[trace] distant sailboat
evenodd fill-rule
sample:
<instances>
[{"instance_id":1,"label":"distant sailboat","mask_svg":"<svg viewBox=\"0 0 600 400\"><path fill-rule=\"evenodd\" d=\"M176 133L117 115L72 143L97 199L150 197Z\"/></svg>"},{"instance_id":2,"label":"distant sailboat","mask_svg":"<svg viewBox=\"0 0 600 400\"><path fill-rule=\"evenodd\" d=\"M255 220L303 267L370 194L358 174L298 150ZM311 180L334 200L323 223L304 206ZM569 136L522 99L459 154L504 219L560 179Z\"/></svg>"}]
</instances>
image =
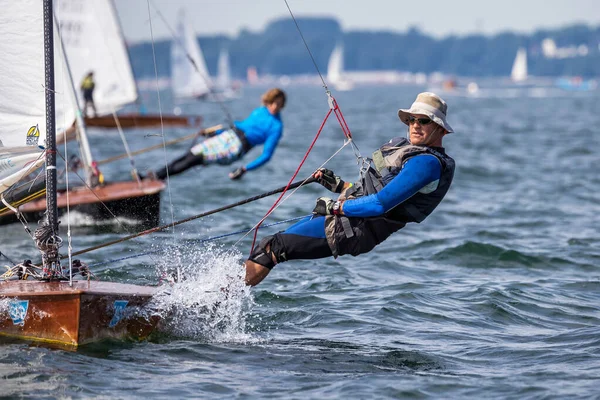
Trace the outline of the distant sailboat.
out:
<instances>
[{"instance_id":1,"label":"distant sailboat","mask_svg":"<svg viewBox=\"0 0 600 400\"><path fill-rule=\"evenodd\" d=\"M219 96L224 100L228 100L241 97L241 94L239 88L234 86L231 76L229 57L229 53L227 49L222 49L219 55L217 67L217 73L215 89L215 95Z\"/></svg>"},{"instance_id":2,"label":"distant sailboat","mask_svg":"<svg viewBox=\"0 0 600 400\"><path fill-rule=\"evenodd\" d=\"M177 34L176 41L172 42L171 47L171 86L174 97L181 99L200 98L206 98L211 92L212 83L204 57L196 36L192 28L186 22L186 15L184 10L180 10L178 15Z\"/></svg>"},{"instance_id":3,"label":"distant sailboat","mask_svg":"<svg viewBox=\"0 0 600 400\"><path fill-rule=\"evenodd\" d=\"M96 83L96 88L93 95L98 117L85 117L85 121L88 126L110 128L116 128L116 123L112 114L127 105L137 103L139 95L127 49L119 21L112 0L96 0L92 1L72 0L56 1L56 13L61 29L61 33L74 80L77 84L89 71L93 71ZM181 116L165 115L160 116L143 113L120 113L118 117L120 126L124 128L167 125L182 126L199 126L200 119Z\"/></svg>"},{"instance_id":4,"label":"distant sailboat","mask_svg":"<svg viewBox=\"0 0 600 400\"><path fill-rule=\"evenodd\" d=\"M351 90L353 87L353 83L348 78L344 76L344 59L343 61L344 53L343 46L337 44L330 56L328 64L327 73L327 79L328 83L332 85L336 90L343 91Z\"/></svg>"},{"instance_id":5,"label":"distant sailboat","mask_svg":"<svg viewBox=\"0 0 600 400\"><path fill-rule=\"evenodd\" d=\"M526 49L521 47L518 50L515 58L513 64L511 72L511 77L512 81L517 82L522 82L526 80L528 76L527 57Z\"/></svg>"}]
</instances>

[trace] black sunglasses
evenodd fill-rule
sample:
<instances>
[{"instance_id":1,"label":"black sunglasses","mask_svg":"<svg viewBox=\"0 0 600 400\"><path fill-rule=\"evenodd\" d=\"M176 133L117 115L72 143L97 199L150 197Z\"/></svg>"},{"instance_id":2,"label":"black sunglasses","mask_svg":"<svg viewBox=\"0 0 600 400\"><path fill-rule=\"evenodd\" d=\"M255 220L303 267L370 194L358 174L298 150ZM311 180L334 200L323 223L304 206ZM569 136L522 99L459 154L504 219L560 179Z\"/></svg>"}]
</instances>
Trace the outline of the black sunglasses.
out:
<instances>
[{"instance_id":1,"label":"black sunglasses","mask_svg":"<svg viewBox=\"0 0 600 400\"><path fill-rule=\"evenodd\" d=\"M407 119L408 124L410 125L416 121L422 126L424 126L429 124L433 121L429 118L417 118L413 116L409 116Z\"/></svg>"}]
</instances>

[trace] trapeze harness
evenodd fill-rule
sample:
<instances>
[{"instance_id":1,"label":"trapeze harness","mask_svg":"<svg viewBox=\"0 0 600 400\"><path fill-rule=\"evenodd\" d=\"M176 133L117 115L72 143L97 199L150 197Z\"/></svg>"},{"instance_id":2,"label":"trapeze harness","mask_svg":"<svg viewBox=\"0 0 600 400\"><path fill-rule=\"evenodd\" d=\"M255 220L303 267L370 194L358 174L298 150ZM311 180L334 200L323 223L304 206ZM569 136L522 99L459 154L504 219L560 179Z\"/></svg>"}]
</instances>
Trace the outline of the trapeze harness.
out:
<instances>
[{"instance_id":1,"label":"trapeze harness","mask_svg":"<svg viewBox=\"0 0 600 400\"><path fill-rule=\"evenodd\" d=\"M392 139L374 152L369 166L361 170L359 182L341 195L338 200L345 200L375 194L379 192L399 174L405 162L409 159L418 155L429 154L435 156L441 164L442 170L439 181L434 181L420 190L411 197L390 210L381 216L364 218L350 218L346 216L327 216L325 228L326 236L334 257L345 254L357 255L369 251L376 245L382 242L390 235L403 227L410 222L420 223L431 214L447 193L453 178L455 166L454 160L444 153L444 149L412 145L405 137L397 137ZM372 236L373 241L368 241L362 246L353 246L356 248L346 248L345 243L356 234L357 224L352 222L364 219L365 228Z\"/></svg>"},{"instance_id":2,"label":"trapeze harness","mask_svg":"<svg viewBox=\"0 0 600 400\"><path fill-rule=\"evenodd\" d=\"M447 192L453 179L455 164L454 160L445 153L443 148L435 148L411 145L407 138L399 137L391 140L379 148L361 171L359 182L340 195L339 200L351 199L378 193L399 174L405 162L415 156L429 154L437 158L442 168L440 179L429 184L409 198L384 214L376 217L348 217L343 215L325 216L325 235L331 254L335 257L346 254L356 255L368 252L392 234L410 222L420 223L436 208ZM254 250L250 260L271 269L274 265L271 256L274 255L278 263L295 257L285 253L282 237L287 235L280 234L265 237ZM270 245L269 253L264 249ZM273 240L277 235L279 240Z\"/></svg>"}]
</instances>

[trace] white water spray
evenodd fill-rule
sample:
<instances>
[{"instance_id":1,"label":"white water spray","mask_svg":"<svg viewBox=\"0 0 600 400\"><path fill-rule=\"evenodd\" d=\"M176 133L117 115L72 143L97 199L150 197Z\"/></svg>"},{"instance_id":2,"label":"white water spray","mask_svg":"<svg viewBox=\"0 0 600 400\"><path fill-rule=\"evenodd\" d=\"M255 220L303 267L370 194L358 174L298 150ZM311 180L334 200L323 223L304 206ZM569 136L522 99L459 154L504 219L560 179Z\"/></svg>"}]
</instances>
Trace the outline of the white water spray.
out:
<instances>
[{"instance_id":1,"label":"white water spray","mask_svg":"<svg viewBox=\"0 0 600 400\"><path fill-rule=\"evenodd\" d=\"M241 254L237 251L224 248L213 243L200 248L184 247L169 248L168 254L160 257L159 273L166 278L161 290L154 296L151 307L161 318L160 331L169 335L218 342L247 342L256 340L247 332L248 326L247 320L254 304L250 289L244 282L245 270L241 261Z\"/></svg>"}]
</instances>

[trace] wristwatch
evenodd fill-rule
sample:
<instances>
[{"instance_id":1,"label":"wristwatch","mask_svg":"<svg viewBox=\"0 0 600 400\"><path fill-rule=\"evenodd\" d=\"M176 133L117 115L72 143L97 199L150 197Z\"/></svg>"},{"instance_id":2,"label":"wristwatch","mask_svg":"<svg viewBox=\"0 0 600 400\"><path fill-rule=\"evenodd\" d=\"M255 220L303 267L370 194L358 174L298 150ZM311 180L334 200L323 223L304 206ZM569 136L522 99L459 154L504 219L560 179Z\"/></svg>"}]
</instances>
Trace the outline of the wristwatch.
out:
<instances>
[{"instance_id":1,"label":"wristwatch","mask_svg":"<svg viewBox=\"0 0 600 400\"><path fill-rule=\"evenodd\" d=\"M333 205L332 210L333 215L339 215L340 211L341 202L339 201L335 201Z\"/></svg>"}]
</instances>

